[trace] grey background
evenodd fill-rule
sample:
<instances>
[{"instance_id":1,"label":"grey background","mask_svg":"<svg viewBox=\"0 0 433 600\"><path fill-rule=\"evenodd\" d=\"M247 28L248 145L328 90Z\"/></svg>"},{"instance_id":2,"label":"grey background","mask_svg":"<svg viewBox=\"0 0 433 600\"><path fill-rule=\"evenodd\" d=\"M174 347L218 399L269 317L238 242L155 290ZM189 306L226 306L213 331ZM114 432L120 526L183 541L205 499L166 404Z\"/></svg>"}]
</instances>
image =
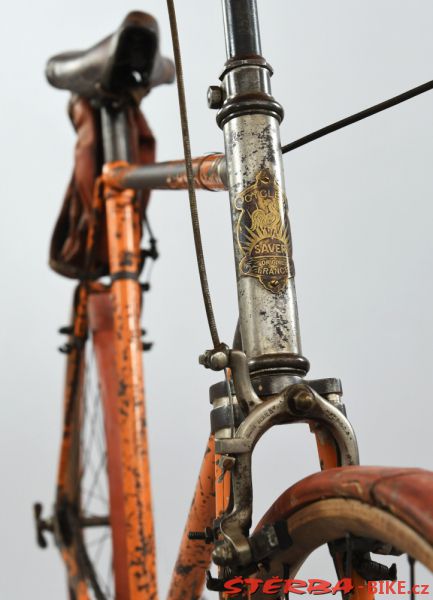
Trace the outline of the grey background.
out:
<instances>
[{"instance_id":1,"label":"grey background","mask_svg":"<svg viewBox=\"0 0 433 600\"><path fill-rule=\"evenodd\" d=\"M433 186L433 96L430 92L397 108L289 154L284 159L293 236L303 345L315 376L340 376L343 381L348 412L358 434L363 464L432 466L433 238L431 234ZM116 28L130 8L153 13L160 22L162 51L171 53L165 2L153 0L143 2L26 0L9 4L0 23L1 65L1 253L2 259L0 464L1 478L0 597L8 600L65 598L64 575L56 549L42 552L35 547L31 510L32 501L42 500L48 507L53 499L59 441L64 358L55 351L60 342L55 328L67 321L73 284L48 271L47 263L48 242L71 169L74 135L65 113L67 94L49 88L42 75L46 58L59 51L88 46ZM433 4L428 0L327 0L260 0L263 52L275 69L272 90L287 110L281 136L285 143L318 127L433 78ZM208 425L207 387L217 379L197 365L197 355L210 344L198 285L186 193L154 193L149 214L160 244L161 258L154 268L153 291L146 298L144 323L156 348L145 357L159 573L162 591L166 589L205 442ZM204 100L208 84L215 83L225 59L219 1L177 2L187 90L193 154L222 149L222 136ZM317 469L313 438L305 426L277 429L262 440L254 456L256 491L255 518L292 482ZM226 194L198 194L211 288L222 338L229 342L234 328L236 308L229 214ZM158 139L159 160L181 157L180 128L174 86L156 89L142 106ZM312 576L320 577L328 574L321 557Z\"/></svg>"}]
</instances>

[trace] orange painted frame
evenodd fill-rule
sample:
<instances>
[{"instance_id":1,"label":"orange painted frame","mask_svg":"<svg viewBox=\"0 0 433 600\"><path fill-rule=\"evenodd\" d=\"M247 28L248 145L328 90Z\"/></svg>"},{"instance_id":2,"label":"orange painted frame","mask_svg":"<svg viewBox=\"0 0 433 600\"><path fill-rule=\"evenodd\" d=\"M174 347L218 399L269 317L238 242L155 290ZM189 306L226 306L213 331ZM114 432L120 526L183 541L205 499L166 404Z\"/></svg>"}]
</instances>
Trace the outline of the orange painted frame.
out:
<instances>
[{"instance_id":1,"label":"orange painted frame","mask_svg":"<svg viewBox=\"0 0 433 600\"><path fill-rule=\"evenodd\" d=\"M72 335L74 339L82 340L83 344L75 344L71 346L71 351L68 355L66 369L64 403L63 410L64 416L63 431L57 480L56 513L60 513L64 506L75 505L77 501L77 492L75 484L79 476L79 459L78 455L80 446L77 442L77 433L80 429L80 423L82 416L82 391L84 368L84 342L86 338L88 325L86 308L87 302L87 290L79 285L74 296L72 316ZM80 551L75 539L64 540L64 536L57 534L56 541L66 566L69 592L74 592L77 600L88 600L87 585L79 567Z\"/></svg>"},{"instance_id":2,"label":"orange painted frame","mask_svg":"<svg viewBox=\"0 0 433 600\"><path fill-rule=\"evenodd\" d=\"M78 286L75 298L73 317L73 338L84 342L88 328L92 334L101 387L107 445L110 495L110 515L116 549L114 553L116 600L153 600L157 598L155 546L145 411L140 314L141 310L141 290L138 279L141 263L140 247L141 235L140 215L133 190L120 190L106 184L104 190L111 284L110 288L97 283L83 283ZM169 600L183 600L186 596L199 597L204 587L205 573L211 562L212 545L200 540L189 540L189 531L200 531L212 525L214 518L226 509L230 496L230 472L222 473L214 448L214 439L211 434L207 445L168 594ZM78 446L74 441L81 422L81 387L83 376L83 345L77 344L68 356L64 408L65 419L58 477L57 505L64 501L77 502L74 482L79 475L76 471ZM87 585L80 572L80 548L73 544L70 548L63 544L60 549L67 568L69 585L78 600L89 599ZM324 431L315 431L322 468L331 468L337 465L335 447ZM360 591L355 600L371 600L371 595ZM90 254L94 241L92 229L89 233L88 250Z\"/></svg>"},{"instance_id":3,"label":"orange painted frame","mask_svg":"<svg viewBox=\"0 0 433 600\"><path fill-rule=\"evenodd\" d=\"M80 435L83 407L84 344L89 328L92 333L101 389L107 446L110 500L110 517L116 551L114 551L116 596L120 600L137 600L157 598L154 536L145 413L140 316L141 306L141 289L136 277L140 264L141 222L133 192L124 191L120 192L107 188L104 195L107 225L110 271L114 279L109 289L101 284L83 282L78 286L75 298L70 342L71 350L68 356L64 408L64 427L58 473L56 511L57 517L64 505L79 513L80 498L77 483L80 477ZM72 598L82 600L90 598L83 573L79 534L66 541L64 535L55 536L67 567L68 583ZM89 232L87 250L89 256L94 248L93 228ZM120 272L122 276L116 279L115 274Z\"/></svg>"},{"instance_id":4,"label":"orange painted frame","mask_svg":"<svg viewBox=\"0 0 433 600\"><path fill-rule=\"evenodd\" d=\"M130 580L136 581L137 566L125 544L139 532L139 518L133 518L130 512L127 527L124 510L133 510L137 504L150 502L149 493L134 493L132 499L136 504L123 502L123 491L132 481L128 478L123 482L123 467L118 465L119 459L129 461L131 454L125 458L121 450L122 441L130 447L130 424L135 421L136 414L118 418L119 411L124 412L124 394L119 394L119 382L116 371L116 337L114 301L114 293L103 286L91 285L81 285L77 288L73 318L75 334L80 333L84 337L88 327L92 335L97 367L100 374L101 397L104 409L104 420L108 457L110 500L110 519L113 529L116 599L124 600L149 598L149 588L131 587ZM215 515L214 438L210 436L202 464L194 496L174 571L168 598L174 600L184 598L184 593L193 591L199 596L204 586L205 572L210 563L212 546L200 541L189 540L188 533L192 530L199 531L212 524ZM82 394L80 388L84 365L83 348L76 348L68 355L64 412L65 416L58 477L57 507L66 502L73 504L79 502L75 483L79 477L79 447L78 438L82 413ZM88 586L80 568L81 557L79 544L61 544L62 539L59 535L57 540L67 569L68 584L77 600L89 600ZM155 555L153 551L150 565L154 567Z\"/></svg>"},{"instance_id":5,"label":"orange painted frame","mask_svg":"<svg viewBox=\"0 0 433 600\"><path fill-rule=\"evenodd\" d=\"M141 223L134 192L126 190L120 191L107 186L104 195L109 246L110 271L113 281L110 287L95 283L81 283L76 290L72 319L71 348L67 360L63 433L58 474L56 510L63 504L79 506L76 483L79 478L80 450L79 437L83 407L84 344L88 330L92 335L104 412L104 421L108 459L110 502L110 517L116 549L114 553L116 598L120 600L143 600L157 597L154 535L145 412L140 315L141 309L141 289L136 277L140 267ZM215 512L213 437L210 437L205 454L178 561L174 570L170 598L180 598L185 590L193 587L200 593L204 585L205 571L210 562L211 547L188 540L188 531L212 525ZM80 565L80 545L63 543L62 536L57 536L57 542L66 565L69 588L77 600L88 600L90 596ZM88 237L88 254L92 252L94 240L92 229Z\"/></svg>"}]
</instances>

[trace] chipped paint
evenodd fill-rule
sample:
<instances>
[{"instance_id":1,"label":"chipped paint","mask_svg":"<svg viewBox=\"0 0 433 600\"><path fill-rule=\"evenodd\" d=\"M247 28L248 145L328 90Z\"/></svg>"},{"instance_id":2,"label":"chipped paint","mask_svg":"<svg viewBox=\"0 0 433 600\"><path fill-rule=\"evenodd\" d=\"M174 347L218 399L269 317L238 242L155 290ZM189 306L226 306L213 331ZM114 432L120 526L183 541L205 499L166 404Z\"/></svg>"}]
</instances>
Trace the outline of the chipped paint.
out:
<instances>
[{"instance_id":1,"label":"chipped paint","mask_svg":"<svg viewBox=\"0 0 433 600\"><path fill-rule=\"evenodd\" d=\"M190 531L204 531L206 527L212 527L215 516L215 479L214 472L215 466L214 439L212 435L207 444L189 513L184 531L167 598L171 600L186 600L197 599L201 597L205 579L205 572L210 564L213 545L207 544L202 540L190 540L188 536Z\"/></svg>"}]
</instances>

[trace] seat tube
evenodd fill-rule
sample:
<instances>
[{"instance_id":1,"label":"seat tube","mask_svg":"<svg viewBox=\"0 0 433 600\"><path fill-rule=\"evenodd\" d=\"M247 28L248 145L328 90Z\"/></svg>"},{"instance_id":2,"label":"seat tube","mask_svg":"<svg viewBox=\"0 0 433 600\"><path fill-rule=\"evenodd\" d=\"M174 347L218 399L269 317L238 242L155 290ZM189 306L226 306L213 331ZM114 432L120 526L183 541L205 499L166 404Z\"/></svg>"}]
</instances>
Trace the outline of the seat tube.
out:
<instances>
[{"instance_id":1,"label":"seat tube","mask_svg":"<svg viewBox=\"0 0 433 600\"><path fill-rule=\"evenodd\" d=\"M308 361L302 357L292 255L292 246L284 179L279 129L283 114L282 106L272 98L270 80L273 71L262 55L256 4L256 0L223 0L223 6L227 59L221 78L221 91L210 88L208 105L218 109L217 121L224 133L229 193L230 197L242 343L250 364L250 371L260 371L267 365L303 374L308 371ZM212 98L212 93L217 96L217 103Z\"/></svg>"},{"instance_id":2,"label":"seat tube","mask_svg":"<svg viewBox=\"0 0 433 600\"><path fill-rule=\"evenodd\" d=\"M155 554L155 543L145 405L140 315L141 311L141 289L138 279L141 266L140 242L141 234L141 214L137 195L132 189L119 189L105 184L104 191L111 283L111 297L113 305L113 321L115 333L115 365L119 383L117 393L117 409L122 461L122 480L126 537L126 553L118 546L113 547L116 581L116 598L127 598L131 600L157 600L157 588ZM101 124L105 162L130 161L132 156L130 134L126 109L101 108Z\"/></svg>"}]
</instances>

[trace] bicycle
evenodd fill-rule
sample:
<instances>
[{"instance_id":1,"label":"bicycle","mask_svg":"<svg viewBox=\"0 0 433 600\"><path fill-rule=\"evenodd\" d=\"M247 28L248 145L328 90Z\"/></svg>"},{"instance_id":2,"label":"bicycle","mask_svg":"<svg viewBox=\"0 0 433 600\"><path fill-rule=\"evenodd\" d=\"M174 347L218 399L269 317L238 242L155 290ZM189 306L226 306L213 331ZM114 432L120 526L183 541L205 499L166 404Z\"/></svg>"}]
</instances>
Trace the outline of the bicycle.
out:
<instances>
[{"instance_id":1,"label":"bicycle","mask_svg":"<svg viewBox=\"0 0 433 600\"><path fill-rule=\"evenodd\" d=\"M76 293L72 329L67 327L68 385L65 400L66 427L59 471L59 488L53 520L42 520L40 507L36 507L39 542L44 545L43 529L53 530L67 565L71 598L88 598L90 587L97 598L109 597L91 563L88 530L110 527L114 553L114 584L117 598L149 597L155 593L153 538L142 396L140 302L142 290L137 280L147 259L157 256L155 242L150 231L150 249L138 251L147 196L130 190L164 187L183 189L194 178L197 187L231 190L241 323L231 350L219 343L201 267L209 319L215 348L202 356L201 362L209 368L226 371L226 381L213 387L212 435L199 480L202 486L215 480L216 510L214 514L212 485L201 498L199 487L185 531L170 596L198 595L211 554L220 568L219 578L208 577L208 588L224 592L224 583L237 576L291 577L312 547L329 541L340 574L352 574L352 566L365 578L395 575L392 569L376 567L366 554L374 550L392 554L397 547L432 567L428 520L415 523L408 511L410 490L429 489L418 497L427 515L431 492L431 477L427 472L347 467L358 463L355 435L344 414L339 380L307 381L308 361L301 356L289 232L277 127L283 111L270 94L268 65L261 56L255 3L225 3L229 59L224 75L224 88L211 88L209 99L226 134L226 154L195 159L166 164L152 165L152 136L129 98L137 98L158 82L169 82L174 74L169 62L158 57L156 26L148 16L131 14L114 37L84 55L68 55L52 61L50 77L57 86L70 88L80 96L72 104L72 115L79 127L81 117L88 126L92 110L100 111L105 169L97 180L86 229L61 218L53 240L52 267L81 281ZM285 493L265 516L256 532L248 536L251 513L251 453L260 436L275 423L308 421L315 430L324 471ZM85 349L89 327L98 365L107 441L110 514L95 515L83 506L82 488L86 475L80 444L81 430L95 423L85 415L82 395ZM391 514L382 508L400 485L402 497ZM240 141L249 136L255 139L256 163ZM139 138L141 145L128 155L127 135ZM236 172L242 152L247 153L245 173ZM240 37L236 24L241 17L249 23ZM140 152L147 166L130 167ZM372 487L382 492L369 500L365 494ZM240 123L251 129L245 134L236 129ZM280 327L275 325L275 309L279 310ZM356 506L360 523L351 519ZM100 105L92 109L85 97ZM111 285L100 279L110 274ZM214 453L219 457L213 474ZM326 471L341 464L341 470ZM143 48L154 57L142 55ZM314 539L312 528L321 535ZM200 498L206 503L197 509Z\"/></svg>"}]
</instances>

